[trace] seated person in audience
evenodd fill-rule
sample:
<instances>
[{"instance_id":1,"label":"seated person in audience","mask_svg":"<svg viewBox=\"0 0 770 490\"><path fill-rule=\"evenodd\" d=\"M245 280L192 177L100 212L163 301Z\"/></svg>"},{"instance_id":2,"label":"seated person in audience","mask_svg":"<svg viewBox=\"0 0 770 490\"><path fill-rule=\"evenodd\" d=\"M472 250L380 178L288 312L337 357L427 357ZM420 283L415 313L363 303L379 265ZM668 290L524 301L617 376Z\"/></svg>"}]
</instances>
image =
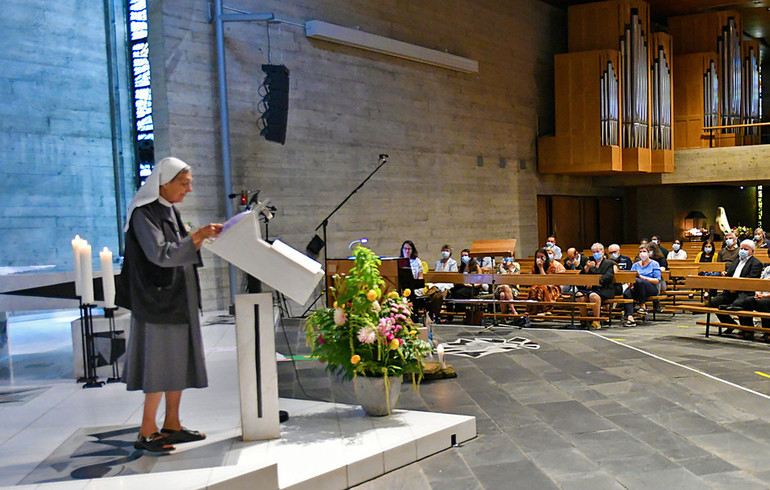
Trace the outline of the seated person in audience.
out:
<instances>
[{"instance_id":1,"label":"seated person in audience","mask_svg":"<svg viewBox=\"0 0 770 490\"><path fill-rule=\"evenodd\" d=\"M754 234L754 238L755 244L757 249L762 248L768 248L768 241L762 228L756 228Z\"/></svg>"},{"instance_id":2,"label":"seated person in audience","mask_svg":"<svg viewBox=\"0 0 770 490\"><path fill-rule=\"evenodd\" d=\"M458 265L456 260L452 258L452 247L448 244L444 244L441 250L441 259L437 260L435 268L435 272L458 272Z\"/></svg>"},{"instance_id":3,"label":"seated person in audience","mask_svg":"<svg viewBox=\"0 0 770 490\"><path fill-rule=\"evenodd\" d=\"M632 265L631 270L638 273L635 283L631 284L623 293L624 298L629 299L633 298L635 303L641 304L640 313L647 314L644 305L648 297L658 294L658 286L661 280L661 268L657 261L650 258L650 252L647 247L640 247L639 252L640 260ZM628 303L624 305L624 311L625 317L624 326L631 327L636 325L635 320L633 315L634 303ZM652 244L654 246L652 241L648 246Z\"/></svg>"},{"instance_id":4,"label":"seated person in audience","mask_svg":"<svg viewBox=\"0 0 770 490\"><path fill-rule=\"evenodd\" d=\"M680 240L676 238L672 245L672 251L669 252L667 256L667 260L682 260L687 259L687 252L681 248L682 244Z\"/></svg>"},{"instance_id":5,"label":"seated person in audience","mask_svg":"<svg viewBox=\"0 0 770 490\"><path fill-rule=\"evenodd\" d=\"M716 261L730 264L738 257L739 246L736 235L732 232L725 233L725 238L722 249L718 253Z\"/></svg>"},{"instance_id":6,"label":"seated person in audience","mask_svg":"<svg viewBox=\"0 0 770 490\"><path fill-rule=\"evenodd\" d=\"M754 296L746 299L743 304L743 308L748 310L750 309L765 313L770 313L770 291L757 291ZM770 265L763 270L760 279L770 279ZM754 331L742 331L742 337L746 339L754 339ZM766 318L761 318L762 328L770 329L770 319ZM765 332L759 340L770 343L770 333ZM741 316L739 320L742 325L753 325L753 320L750 322L744 322ZM770 249L768 249L768 256L770 256Z\"/></svg>"},{"instance_id":7,"label":"seated person in audience","mask_svg":"<svg viewBox=\"0 0 770 490\"><path fill-rule=\"evenodd\" d=\"M665 270L669 267L664 253L662 247L658 244L654 242L651 242L646 245L649 251L649 257L657 262L662 269Z\"/></svg>"},{"instance_id":8,"label":"seated person in audience","mask_svg":"<svg viewBox=\"0 0 770 490\"><path fill-rule=\"evenodd\" d=\"M620 254L620 246L617 244L611 244L607 249L610 257L616 264L619 270L630 270L633 263L630 257Z\"/></svg>"},{"instance_id":9,"label":"seated person in audience","mask_svg":"<svg viewBox=\"0 0 770 490\"><path fill-rule=\"evenodd\" d=\"M647 246L650 242L650 240L646 238L642 238L640 241L640 247L643 246ZM633 261L634 263L639 261L639 256L638 254L634 257Z\"/></svg>"},{"instance_id":10,"label":"seated person in audience","mask_svg":"<svg viewBox=\"0 0 770 490\"><path fill-rule=\"evenodd\" d=\"M543 275L552 274L557 274L559 270L558 266L564 267L555 260L550 260L548 256L547 248L542 248L535 251L535 261L531 273ZM529 300L550 302L559 300L560 296L560 290L559 286L553 285L532 285L529 291L528 298ZM534 314L541 312L549 313L553 309L552 305L539 306L539 305L526 306L529 313Z\"/></svg>"},{"instance_id":11,"label":"seated person in audience","mask_svg":"<svg viewBox=\"0 0 770 490\"><path fill-rule=\"evenodd\" d=\"M717 262L717 258L718 254L714 251L714 244L711 240L707 240L702 242L701 251L696 256L694 262L698 263L705 262Z\"/></svg>"},{"instance_id":12,"label":"seated person in audience","mask_svg":"<svg viewBox=\"0 0 770 490\"><path fill-rule=\"evenodd\" d=\"M727 271L721 274L728 277L760 278L763 268L762 263L754 255L755 245L753 241L748 239L741 242L738 254L738 258L732 262ZM754 296L753 292L730 290L725 290L710 299L709 305L713 307L717 307L721 310L734 311L744 309L743 305L746 300ZM716 314L721 323L735 324L735 322L729 314ZM733 329L727 328L723 333L732 333ZM746 319L751 322L751 318Z\"/></svg>"},{"instance_id":13,"label":"seated person in audience","mask_svg":"<svg viewBox=\"0 0 770 490\"><path fill-rule=\"evenodd\" d=\"M560 247L556 243L555 237L550 235L547 239L545 247L548 249L552 249L554 256L555 260L562 260L562 251Z\"/></svg>"},{"instance_id":14,"label":"seated person in audience","mask_svg":"<svg viewBox=\"0 0 770 490\"><path fill-rule=\"evenodd\" d=\"M592 310L594 317L600 317L601 303L604 300L608 300L613 298L615 293L614 286L614 281L615 263L611 260L606 258L604 252L604 246L598 242L591 245L592 257L581 271L581 274L594 274L601 275L598 286L593 286L589 289L583 288L579 288L578 295L585 301L593 303ZM594 320L589 327L596 329L601 328L601 324L598 320Z\"/></svg>"},{"instance_id":15,"label":"seated person in audience","mask_svg":"<svg viewBox=\"0 0 770 490\"><path fill-rule=\"evenodd\" d=\"M454 284L452 283L433 283L426 289L426 296L430 296L430 311L435 317L440 311L443 301L448 295ZM457 261L452 258L452 250L450 244L444 244L441 250L441 254L442 258L436 261L435 271L440 272L458 272L458 268Z\"/></svg>"},{"instance_id":16,"label":"seated person in audience","mask_svg":"<svg viewBox=\"0 0 770 490\"><path fill-rule=\"evenodd\" d=\"M482 274L481 268L475 258L470 257L470 249L463 249L461 252L461 262L458 269L458 272L468 274ZM451 297L454 299L470 299L476 295L481 285L477 284L466 283L461 285L454 285L451 291Z\"/></svg>"},{"instance_id":17,"label":"seated person in audience","mask_svg":"<svg viewBox=\"0 0 770 490\"><path fill-rule=\"evenodd\" d=\"M421 261L418 256L418 252L414 243L410 240L405 240L402 245L401 250L401 258L410 258L409 262L414 279L423 279L423 266Z\"/></svg>"},{"instance_id":18,"label":"seated person in audience","mask_svg":"<svg viewBox=\"0 0 770 490\"><path fill-rule=\"evenodd\" d=\"M481 258L479 264L482 270L482 273L491 273L494 271L495 263L494 257L486 256Z\"/></svg>"},{"instance_id":19,"label":"seated person in audience","mask_svg":"<svg viewBox=\"0 0 770 490\"><path fill-rule=\"evenodd\" d=\"M514 285L501 284L496 286L494 291L495 297L501 300L512 300L519 295L518 286ZM504 258L502 262L498 265L497 274L520 274L520 264L515 261L515 254L511 254L513 256ZM500 306L501 313L505 314L509 312L515 314L517 313L513 306L505 303L501 303Z\"/></svg>"},{"instance_id":20,"label":"seated person in audience","mask_svg":"<svg viewBox=\"0 0 770 490\"><path fill-rule=\"evenodd\" d=\"M588 260L588 258L578 252L573 246L567 249L565 261L563 263L565 270L582 270L585 266ZM562 295L573 294L577 291L577 286L565 285L561 289Z\"/></svg>"},{"instance_id":21,"label":"seated person in audience","mask_svg":"<svg viewBox=\"0 0 770 490\"><path fill-rule=\"evenodd\" d=\"M588 261L588 258L579 253L573 246L567 249L566 255L566 259L563 264L566 270L582 270L585 266Z\"/></svg>"},{"instance_id":22,"label":"seated person in audience","mask_svg":"<svg viewBox=\"0 0 770 490\"><path fill-rule=\"evenodd\" d=\"M669 251L661 245L660 244L660 240L658 236L657 235L653 235L650 241L655 244L659 246L662 252L664 257L667 256L667 255Z\"/></svg>"}]
</instances>

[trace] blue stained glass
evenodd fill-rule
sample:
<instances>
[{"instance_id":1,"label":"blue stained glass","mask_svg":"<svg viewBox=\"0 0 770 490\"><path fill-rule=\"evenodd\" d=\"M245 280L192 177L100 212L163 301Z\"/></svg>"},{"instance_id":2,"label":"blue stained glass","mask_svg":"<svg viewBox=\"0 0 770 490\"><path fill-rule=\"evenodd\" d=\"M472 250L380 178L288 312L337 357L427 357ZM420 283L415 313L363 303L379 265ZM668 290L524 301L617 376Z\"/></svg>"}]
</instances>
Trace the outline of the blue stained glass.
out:
<instances>
[{"instance_id":1,"label":"blue stained glass","mask_svg":"<svg viewBox=\"0 0 770 490\"><path fill-rule=\"evenodd\" d=\"M134 74L136 75L145 72L149 72L150 68L149 61L147 58L137 58L132 61Z\"/></svg>"},{"instance_id":2,"label":"blue stained glass","mask_svg":"<svg viewBox=\"0 0 770 490\"><path fill-rule=\"evenodd\" d=\"M131 33L131 40L133 41L142 39L147 38L148 34L148 26L147 22L131 21L129 26Z\"/></svg>"},{"instance_id":3,"label":"blue stained glass","mask_svg":"<svg viewBox=\"0 0 770 490\"><path fill-rule=\"evenodd\" d=\"M154 142L154 134L152 133L141 133L137 135L137 140L153 140Z\"/></svg>"},{"instance_id":4,"label":"blue stained glass","mask_svg":"<svg viewBox=\"0 0 770 490\"><path fill-rule=\"evenodd\" d=\"M146 0L129 0L129 10L132 11L146 11L147 7L147 5Z\"/></svg>"},{"instance_id":5,"label":"blue stained glass","mask_svg":"<svg viewBox=\"0 0 770 490\"><path fill-rule=\"evenodd\" d=\"M129 20L132 21L147 21L147 14L146 10L141 10L137 11L130 11L129 16Z\"/></svg>"},{"instance_id":6,"label":"blue stained glass","mask_svg":"<svg viewBox=\"0 0 770 490\"><path fill-rule=\"evenodd\" d=\"M135 103L136 113L136 118L141 119L152 114L152 99L136 99Z\"/></svg>"},{"instance_id":7,"label":"blue stained glass","mask_svg":"<svg viewBox=\"0 0 770 490\"><path fill-rule=\"evenodd\" d=\"M137 120L137 131L153 131L154 127L152 117L152 115L149 115Z\"/></svg>"},{"instance_id":8,"label":"blue stained glass","mask_svg":"<svg viewBox=\"0 0 770 490\"><path fill-rule=\"evenodd\" d=\"M149 176L151 174L152 170L152 164L139 164L139 173L140 177L145 178Z\"/></svg>"},{"instance_id":9,"label":"blue stained glass","mask_svg":"<svg viewBox=\"0 0 770 490\"><path fill-rule=\"evenodd\" d=\"M138 42L132 46L132 57L136 59L137 58L148 58L149 54L149 46L148 42Z\"/></svg>"},{"instance_id":10,"label":"blue stained glass","mask_svg":"<svg viewBox=\"0 0 770 490\"><path fill-rule=\"evenodd\" d=\"M138 88L143 87L150 87L150 73L151 72L147 71L134 77L134 86Z\"/></svg>"}]
</instances>

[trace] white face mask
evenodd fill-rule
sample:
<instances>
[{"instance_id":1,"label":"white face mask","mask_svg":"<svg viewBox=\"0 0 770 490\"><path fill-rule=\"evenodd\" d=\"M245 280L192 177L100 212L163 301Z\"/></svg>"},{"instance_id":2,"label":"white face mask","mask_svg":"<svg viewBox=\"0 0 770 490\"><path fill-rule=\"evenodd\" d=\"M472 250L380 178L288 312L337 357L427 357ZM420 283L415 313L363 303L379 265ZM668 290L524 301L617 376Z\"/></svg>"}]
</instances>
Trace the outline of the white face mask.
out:
<instances>
[{"instance_id":1,"label":"white face mask","mask_svg":"<svg viewBox=\"0 0 770 490\"><path fill-rule=\"evenodd\" d=\"M725 241L725 245L729 247L733 246L734 242L735 241L731 238L727 238Z\"/></svg>"},{"instance_id":2,"label":"white face mask","mask_svg":"<svg viewBox=\"0 0 770 490\"><path fill-rule=\"evenodd\" d=\"M675 251L681 250L680 249L680 244L675 243L672 245L672 249Z\"/></svg>"},{"instance_id":3,"label":"white face mask","mask_svg":"<svg viewBox=\"0 0 770 490\"><path fill-rule=\"evenodd\" d=\"M643 261L647 260L649 256L648 253L649 252L639 252L639 257L641 261Z\"/></svg>"},{"instance_id":4,"label":"white face mask","mask_svg":"<svg viewBox=\"0 0 770 490\"><path fill-rule=\"evenodd\" d=\"M550 253L549 252L548 256L550 260L553 260L555 256L554 254Z\"/></svg>"},{"instance_id":5,"label":"white face mask","mask_svg":"<svg viewBox=\"0 0 770 490\"><path fill-rule=\"evenodd\" d=\"M441 254L444 259L449 258L451 254L449 251L442 251Z\"/></svg>"}]
</instances>

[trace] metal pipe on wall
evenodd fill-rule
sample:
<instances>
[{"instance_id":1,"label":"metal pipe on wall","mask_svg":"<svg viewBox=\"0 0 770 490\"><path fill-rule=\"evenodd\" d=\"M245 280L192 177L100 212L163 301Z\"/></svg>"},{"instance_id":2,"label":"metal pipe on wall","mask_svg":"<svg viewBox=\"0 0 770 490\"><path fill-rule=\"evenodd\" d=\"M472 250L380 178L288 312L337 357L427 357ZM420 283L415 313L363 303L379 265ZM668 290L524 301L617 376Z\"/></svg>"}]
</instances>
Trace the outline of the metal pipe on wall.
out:
<instances>
[{"instance_id":1,"label":"metal pipe on wall","mask_svg":"<svg viewBox=\"0 0 770 490\"><path fill-rule=\"evenodd\" d=\"M218 88L220 111L220 127L221 147L222 169L224 185L224 195L226 219L232 218L233 212L232 200L228 196L232 194L229 125L226 72L224 37L224 28L222 0L214 0L214 16L216 40L217 62ZM231 305L234 305L234 297L237 291L237 277L235 267L228 263L230 287L230 297Z\"/></svg>"}]
</instances>

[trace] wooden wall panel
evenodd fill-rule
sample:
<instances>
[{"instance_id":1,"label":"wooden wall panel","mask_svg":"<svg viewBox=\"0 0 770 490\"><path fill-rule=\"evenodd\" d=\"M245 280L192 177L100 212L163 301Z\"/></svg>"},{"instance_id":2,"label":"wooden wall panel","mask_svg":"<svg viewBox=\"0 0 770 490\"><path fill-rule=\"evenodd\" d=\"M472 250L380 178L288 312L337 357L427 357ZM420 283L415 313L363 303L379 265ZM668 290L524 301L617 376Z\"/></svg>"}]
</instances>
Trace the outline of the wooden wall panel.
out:
<instances>
[{"instance_id":1,"label":"wooden wall panel","mask_svg":"<svg viewBox=\"0 0 770 490\"><path fill-rule=\"evenodd\" d=\"M703 77L712 60L717 60L717 52L702 52L674 56L674 63L676 67L673 78L674 100L674 149L702 148L710 146L707 136L702 130L704 123L704 96Z\"/></svg>"},{"instance_id":2,"label":"wooden wall panel","mask_svg":"<svg viewBox=\"0 0 770 490\"><path fill-rule=\"evenodd\" d=\"M562 248L565 253L567 247L574 246L581 250L584 248L582 239L581 220L581 198L569 196L550 196L552 204L551 211L551 219L553 232L556 239Z\"/></svg>"},{"instance_id":3,"label":"wooden wall panel","mask_svg":"<svg viewBox=\"0 0 770 490\"><path fill-rule=\"evenodd\" d=\"M598 230L598 240L606 247L613 243L624 243L623 218L623 203L620 198L604 197L598 198L599 217Z\"/></svg>"},{"instance_id":4,"label":"wooden wall panel","mask_svg":"<svg viewBox=\"0 0 770 490\"><path fill-rule=\"evenodd\" d=\"M726 10L672 17L668 18L669 33L674 37L674 54L677 55L704 52L718 52L718 39L722 32L722 26L726 24L728 18L735 17L738 31L742 33L742 22L739 12L732 10Z\"/></svg>"}]
</instances>

